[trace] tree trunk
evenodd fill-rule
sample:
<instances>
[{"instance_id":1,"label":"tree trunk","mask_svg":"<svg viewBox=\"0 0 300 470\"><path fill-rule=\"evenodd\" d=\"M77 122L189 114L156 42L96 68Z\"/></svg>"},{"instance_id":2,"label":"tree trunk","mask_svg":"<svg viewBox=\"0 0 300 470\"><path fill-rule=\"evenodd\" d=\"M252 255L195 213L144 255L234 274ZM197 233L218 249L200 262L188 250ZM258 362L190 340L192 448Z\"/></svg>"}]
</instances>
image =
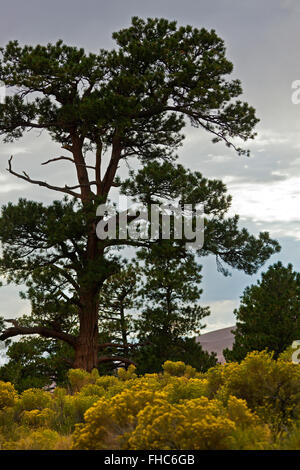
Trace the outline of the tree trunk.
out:
<instances>
[{"instance_id":1,"label":"tree trunk","mask_svg":"<svg viewBox=\"0 0 300 470\"><path fill-rule=\"evenodd\" d=\"M96 273L93 272L93 265L97 262L101 264L102 261L98 245L99 240L96 235L96 227L93 215L89 214L89 207L86 216L87 224L89 231L85 255L85 263L84 274L81 286L79 290L79 334L76 340L74 365L72 367L82 369L90 372L93 369L98 367L99 360L98 356L99 344L99 330L98 326L99 304L99 297L102 281L97 280ZM89 284L88 277L95 280ZM89 194L86 193L84 200L89 198ZM78 177L80 181L80 169Z\"/></svg>"},{"instance_id":2,"label":"tree trunk","mask_svg":"<svg viewBox=\"0 0 300 470\"><path fill-rule=\"evenodd\" d=\"M79 336L77 338L75 348L75 358L73 367L83 369L90 372L94 368L98 368L98 356L99 342L98 321L99 293L97 288L97 292L93 291L87 291L81 295L81 302L82 306L79 314L80 326Z\"/></svg>"}]
</instances>

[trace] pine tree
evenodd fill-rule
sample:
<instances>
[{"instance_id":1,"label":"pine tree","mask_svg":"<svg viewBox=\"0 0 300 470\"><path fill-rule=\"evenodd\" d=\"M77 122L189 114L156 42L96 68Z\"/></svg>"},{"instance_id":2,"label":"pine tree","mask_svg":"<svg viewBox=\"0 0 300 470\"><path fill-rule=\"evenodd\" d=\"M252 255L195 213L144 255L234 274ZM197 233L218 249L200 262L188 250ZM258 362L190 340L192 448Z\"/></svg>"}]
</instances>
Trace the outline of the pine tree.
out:
<instances>
[{"instance_id":1,"label":"pine tree","mask_svg":"<svg viewBox=\"0 0 300 470\"><path fill-rule=\"evenodd\" d=\"M9 346L6 353L6 363L0 367L0 380L13 383L17 390L21 392L29 388L38 388L62 385L66 385L66 375L68 370L72 365L73 355L73 351L66 343L55 340L38 337L28 337L24 336L18 341L12 342Z\"/></svg>"},{"instance_id":2,"label":"pine tree","mask_svg":"<svg viewBox=\"0 0 300 470\"><path fill-rule=\"evenodd\" d=\"M267 349L273 352L275 358L295 341L300 338L300 274L294 271L291 263L285 268L280 261L270 266L266 272L262 274L261 279L256 284L246 288L241 298L241 303L239 308L234 311L237 321L236 328L234 332L235 340L232 351L225 349L224 354L227 361L240 361L246 356L248 352L255 350L261 351Z\"/></svg>"},{"instance_id":3,"label":"pine tree","mask_svg":"<svg viewBox=\"0 0 300 470\"><path fill-rule=\"evenodd\" d=\"M181 203L206 203L206 241L201 254L206 255L211 253L231 266L253 274L273 252L279 249L278 244L263 232L257 239L238 227L238 217L224 218L231 202L221 182L205 180L200 173L193 174L175 163L177 150L185 137L182 132L187 122L211 134L214 142L221 141L241 154L248 153L233 143L234 137L244 141L255 137L254 128L258 120L253 108L237 99L242 92L240 81L227 79L233 67L226 57L224 43L213 30L177 26L176 22L159 19L143 20L134 16L130 27L113 34L117 49L86 54L84 50L65 45L62 41L44 46L21 46L15 40L0 50L0 78L12 92L0 106L0 134L7 143L21 138L29 130L45 130L63 150L63 155L45 160L44 165L67 162L74 168L75 184L56 185L15 171L12 156L7 164L9 173L24 181L68 196L71 200L57 201L47 207L35 202L22 200L16 205L9 204L1 210L0 233L4 253L0 262L0 273L13 282L28 282L49 288L46 302L56 319L55 327L44 321L44 314L25 326L13 319L13 326L4 330L0 336L2 340L21 334L36 334L64 341L75 351L74 367L91 370L101 362L98 316L100 291L106 280L122 268L112 249L124 245L141 246L141 242L129 240L99 240L95 229L102 218L97 215L97 207L110 199L112 190L121 184L121 192L138 193L140 200L149 195L149 185L141 181L142 172L156 184L150 190L152 195L172 198L174 194L182 194ZM121 164L138 161L141 170L136 174L130 172L130 181L121 182L117 172ZM62 314L75 311L78 327L76 332L66 331ZM54 312L50 292L60 298L59 310ZM101 359L114 361L113 355Z\"/></svg>"},{"instance_id":4,"label":"pine tree","mask_svg":"<svg viewBox=\"0 0 300 470\"><path fill-rule=\"evenodd\" d=\"M210 314L209 307L202 307L199 303L202 291L200 287L201 279L201 266L196 263L194 254L173 243L166 240L163 244L158 245L149 252L143 250L138 255L143 262L144 284L140 293L142 297L144 307L136 322L137 334L141 342L150 341L149 345L139 349L137 364L141 372L152 372L159 371L166 360L182 361L200 370L205 370L216 364L216 357L203 351L201 346L195 342L195 338L205 326L201 321Z\"/></svg>"},{"instance_id":5,"label":"pine tree","mask_svg":"<svg viewBox=\"0 0 300 470\"><path fill-rule=\"evenodd\" d=\"M113 364L117 367L124 365L126 369L128 364L132 363L131 357L132 355L131 350L138 345L134 341L134 314L138 305L137 299L138 293L139 271L138 267L130 264L124 266L120 272L110 277L104 284L100 294L99 314L100 332L104 336L105 334L108 341L101 346L107 350L118 350L120 359Z\"/></svg>"}]
</instances>

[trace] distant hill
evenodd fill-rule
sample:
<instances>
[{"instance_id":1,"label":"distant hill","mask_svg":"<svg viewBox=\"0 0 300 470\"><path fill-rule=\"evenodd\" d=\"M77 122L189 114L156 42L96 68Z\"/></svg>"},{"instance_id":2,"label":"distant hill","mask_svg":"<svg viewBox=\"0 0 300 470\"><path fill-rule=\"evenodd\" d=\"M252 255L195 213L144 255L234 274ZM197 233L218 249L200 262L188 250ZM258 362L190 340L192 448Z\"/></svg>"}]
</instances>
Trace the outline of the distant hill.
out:
<instances>
[{"instance_id":1,"label":"distant hill","mask_svg":"<svg viewBox=\"0 0 300 470\"><path fill-rule=\"evenodd\" d=\"M234 336L232 332L235 328L235 326L229 327L217 330L211 332L205 333L197 337L196 341L200 343L203 349L210 353L215 352L217 356L219 362L224 363L225 361L223 354L223 349L227 348L231 349L234 342Z\"/></svg>"}]
</instances>

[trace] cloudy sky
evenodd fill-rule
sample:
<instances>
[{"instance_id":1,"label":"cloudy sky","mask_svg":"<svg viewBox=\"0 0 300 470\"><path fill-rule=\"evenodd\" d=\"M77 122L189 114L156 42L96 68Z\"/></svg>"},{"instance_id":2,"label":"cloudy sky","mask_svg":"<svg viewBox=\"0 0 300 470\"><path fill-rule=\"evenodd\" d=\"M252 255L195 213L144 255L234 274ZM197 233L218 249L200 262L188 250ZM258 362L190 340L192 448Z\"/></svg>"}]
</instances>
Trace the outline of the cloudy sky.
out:
<instances>
[{"instance_id":1,"label":"cloudy sky","mask_svg":"<svg viewBox=\"0 0 300 470\"><path fill-rule=\"evenodd\" d=\"M300 106L292 103L292 83L300 78L299 42L300 3L296 0L209 0L153 0L149 2L142 0L87 0L83 2L78 0L26 0L13 2L2 2L0 13L0 45L4 46L8 41L17 39L22 44L32 44L54 42L61 38L65 43L78 46L94 52L100 49L113 47L111 33L129 25L132 16L151 17L164 17L183 25L190 24L195 27L213 29L225 40L227 55L234 65L234 77L241 79L244 91L242 98L256 108L260 122L257 128L258 137L247 146L251 151L251 158L241 157L221 144L213 145L207 135L200 130L186 129L186 141L180 152L180 160L186 166L202 172L204 176L223 179L233 199L231 213L239 213L243 225L253 233L268 230L273 238L278 239L282 247L281 253L271 258L257 275L250 277L236 271L227 279L217 272L214 258L208 259L203 263L203 304L211 306L212 315L207 320L207 331L232 325L234 321L233 309L237 306L244 288L255 281L269 265L280 259L284 264L292 263L295 269L300 270ZM40 163L56 155L58 149L44 134L32 133L14 144L0 144L0 203L16 202L20 196L50 203L56 195L45 189L24 184L6 172L7 159L14 154L16 169L25 170L38 179L47 179L54 183L64 182L70 178L70 168L66 165L57 169L41 167ZM10 316L28 312L28 305L18 298L18 288L8 287L0 290L0 315Z\"/></svg>"}]
</instances>

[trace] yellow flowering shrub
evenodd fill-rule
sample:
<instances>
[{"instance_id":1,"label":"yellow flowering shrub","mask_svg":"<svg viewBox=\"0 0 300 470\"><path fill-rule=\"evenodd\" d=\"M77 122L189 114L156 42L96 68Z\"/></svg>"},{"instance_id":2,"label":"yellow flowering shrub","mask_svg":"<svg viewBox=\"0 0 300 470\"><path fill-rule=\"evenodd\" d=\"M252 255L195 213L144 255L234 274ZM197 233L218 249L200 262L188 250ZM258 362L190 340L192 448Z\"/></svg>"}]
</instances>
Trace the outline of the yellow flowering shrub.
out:
<instances>
[{"instance_id":1,"label":"yellow flowering shrub","mask_svg":"<svg viewBox=\"0 0 300 470\"><path fill-rule=\"evenodd\" d=\"M251 413L245 402L234 397L230 397L226 408L219 400L208 400L205 396L197 399L185 401L181 404L170 405L169 403L164 402L165 410L160 402L154 413L149 406L138 415L138 425L128 440L130 450L134 449L203 450L265 448L270 440L270 433L267 426L263 425L255 414ZM244 443L241 438L246 429L248 434L248 438Z\"/></svg>"},{"instance_id":2,"label":"yellow flowering shrub","mask_svg":"<svg viewBox=\"0 0 300 470\"><path fill-rule=\"evenodd\" d=\"M153 404L149 404L139 413L138 420L138 424L133 432L128 437L128 449L137 450L143 449L182 450L187 449L191 450L198 449L226 449L228 437L236 428L235 423L229 419L222 411L221 404L216 400L209 401L206 397L186 401L182 404L172 404L165 400L161 399L155 400Z\"/></svg>"},{"instance_id":3,"label":"yellow flowering shrub","mask_svg":"<svg viewBox=\"0 0 300 470\"><path fill-rule=\"evenodd\" d=\"M211 369L207 373L209 396L219 398L226 402L228 396L233 395L246 401L250 409L256 411L265 422L270 423L276 432L290 424L291 420L298 419L300 412L300 366L279 358L276 362L272 357L272 354L264 352L251 352L240 364L232 363Z\"/></svg>"},{"instance_id":4,"label":"yellow flowering shrub","mask_svg":"<svg viewBox=\"0 0 300 470\"><path fill-rule=\"evenodd\" d=\"M189 378L195 377L202 374L197 373L196 369L188 365L181 361L174 362L170 361L166 361L163 365L163 369L165 374L168 374L174 376L185 376Z\"/></svg>"},{"instance_id":5,"label":"yellow flowering shrub","mask_svg":"<svg viewBox=\"0 0 300 470\"><path fill-rule=\"evenodd\" d=\"M53 424L55 420L55 412L53 409L47 408L42 409L44 410L37 410L23 411L22 415L21 416L21 422L27 425L34 427L51 427Z\"/></svg>"},{"instance_id":6,"label":"yellow flowering shrub","mask_svg":"<svg viewBox=\"0 0 300 470\"><path fill-rule=\"evenodd\" d=\"M68 372L68 379L70 383L72 392L78 392L84 386L88 384L92 384L96 383L97 379L99 379L99 373L97 369L92 369L94 370L90 373L84 370L80 369L70 369Z\"/></svg>"},{"instance_id":7,"label":"yellow flowering shrub","mask_svg":"<svg viewBox=\"0 0 300 470\"><path fill-rule=\"evenodd\" d=\"M295 423L292 427L292 429L283 433L282 432L281 439L276 440L274 448L278 450L280 449L285 450L300 450L300 428L299 423Z\"/></svg>"},{"instance_id":8,"label":"yellow flowering shrub","mask_svg":"<svg viewBox=\"0 0 300 470\"><path fill-rule=\"evenodd\" d=\"M37 410L41 410L49 406L52 400L51 393L37 388L31 388L26 390L20 395L20 399L18 402L18 409L29 411L39 409Z\"/></svg>"},{"instance_id":9,"label":"yellow flowering shrub","mask_svg":"<svg viewBox=\"0 0 300 470\"><path fill-rule=\"evenodd\" d=\"M17 399L18 395L14 387L11 383L7 382L0 381L0 410L4 408L5 407L13 406L15 403Z\"/></svg>"},{"instance_id":10,"label":"yellow flowering shrub","mask_svg":"<svg viewBox=\"0 0 300 470\"><path fill-rule=\"evenodd\" d=\"M104 449L127 449L131 450L150 449L174 450L193 449L231 449L237 439L235 432L246 427L252 428L253 435L262 430L258 418L248 410L245 402L234 397L230 398L227 410L219 400L213 400L203 397L172 404L168 400L167 392L153 392L131 389L109 400L102 399L85 413L85 424L77 427L73 436L73 449L97 450ZM264 432L260 432L260 439L265 436Z\"/></svg>"},{"instance_id":11,"label":"yellow flowering shrub","mask_svg":"<svg viewBox=\"0 0 300 470\"><path fill-rule=\"evenodd\" d=\"M76 423L83 421L84 414L93 404L99 400L99 396L95 395L89 396L82 395L79 393L74 396L67 396L65 403L66 411L72 419L73 422Z\"/></svg>"},{"instance_id":12,"label":"yellow flowering shrub","mask_svg":"<svg viewBox=\"0 0 300 470\"><path fill-rule=\"evenodd\" d=\"M106 391L114 387L119 385L122 386L122 385L117 377L113 376L100 376L95 382L97 386L103 387Z\"/></svg>"},{"instance_id":13,"label":"yellow flowering shrub","mask_svg":"<svg viewBox=\"0 0 300 470\"><path fill-rule=\"evenodd\" d=\"M292 346L290 346L279 355L279 359L286 362L291 362L292 360L292 356L294 352L299 348L295 347L297 348L292 348Z\"/></svg>"},{"instance_id":14,"label":"yellow flowering shrub","mask_svg":"<svg viewBox=\"0 0 300 470\"><path fill-rule=\"evenodd\" d=\"M236 431L232 433L230 448L238 450L265 449L270 447L271 439L271 434L269 426L263 423L256 414L252 412L248 409L246 401L232 396L230 396L227 402L227 409L228 417L238 425Z\"/></svg>"},{"instance_id":15,"label":"yellow flowering shrub","mask_svg":"<svg viewBox=\"0 0 300 470\"><path fill-rule=\"evenodd\" d=\"M6 450L66 450L70 449L71 442L71 438L68 436L60 436L57 432L50 429L42 429L35 431L23 435L19 440L15 441L8 441L2 444L2 449Z\"/></svg>"},{"instance_id":16,"label":"yellow flowering shrub","mask_svg":"<svg viewBox=\"0 0 300 470\"><path fill-rule=\"evenodd\" d=\"M95 449L99 450L107 448L119 448L121 439L124 434L132 430L136 425L138 412L154 399L155 392L146 389L132 388L120 393L110 399L102 398L85 413L85 424L77 426L74 433L75 438L73 448L76 449Z\"/></svg>"},{"instance_id":17,"label":"yellow flowering shrub","mask_svg":"<svg viewBox=\"0 0 300 470\"><path fill-rule=\"evenodd\" d=\"M182 400L192 399L207 395L207 380L203 379L188 379L185 377L175 377L171 382L164 386L163 391L166 393L168 401L172 403L176 403Z\"/></svg>"},{"instance_id":18,"label":"yellow flowering shrub","mask_svg":"<svg viewBox=\"0 0 300 470\"><path fill-rule=\"evenodd\" d=\"M0 409L0 429L3 433L5 428L9 428L13 426L15 421L16 412L14 407L12 406L8 407L4 407L1 411Z\"/></svg>"},{"instance_id":19,"label":"yellow flowering shrub","mask_svg":"<svg viewBox=\"0 0 300 470\"><path fill-rule=\"evenodd\" d=\"M118 371L118 377L122 380L128 380L137 378L137 376L135 373L136 368L135 366L131 364L128 368L127 370L123 368L120 368Z\"/></svg>"},{"instance_id":20,"label":"yellow flowering shrub","mask_svg":"<svg viewBox=\"0 0 300 470\"><path fill-rule=\"evenodd\" d=\"M300 449L300 365L291 363L285 353L276 362L270 354L264 351L251 353L240 363L230 363L213 367L205 373L201 373L179 361L175 362L168 361L164 364L163 372L137 376L135 366L130 366L127 370L119 369L116 375L100 377L97 369L91 373L73 369L69 371L70 387L58 387L51 393L41 389L31 388L18 395L12 384L0 381L0 449L12 450L81 449L170 450L199 449Z\"/></svg>"},{"instance_id":21,"label":"yellow flowering shrub","mask_svg":"<svg viewBox=\"0 0 300 470\"><path fill-rule=\"evenodd\" d=\"M55 416L54 420L55 424L53 425L54 429L63 432L72 432L76 423L83 422L84 414L95 402L99 400L99 395L86 395L80 391L74 395L70 395L63 389L59 389L53 394L53 398L51 408L54 412Z\"/></svg>"},{"instance_id":22,"label":"yellow flowering shrub","mask_svg":"<svg viewBox=\"0 0 300 470\"><path fill-rule=\"evenodd\" d=\"M80 396L89 396L102 397L104 394L105 396L105 391L104 387L96 384L87 384L82 387L79 392Z\"/></svg>"}]
</instances>

